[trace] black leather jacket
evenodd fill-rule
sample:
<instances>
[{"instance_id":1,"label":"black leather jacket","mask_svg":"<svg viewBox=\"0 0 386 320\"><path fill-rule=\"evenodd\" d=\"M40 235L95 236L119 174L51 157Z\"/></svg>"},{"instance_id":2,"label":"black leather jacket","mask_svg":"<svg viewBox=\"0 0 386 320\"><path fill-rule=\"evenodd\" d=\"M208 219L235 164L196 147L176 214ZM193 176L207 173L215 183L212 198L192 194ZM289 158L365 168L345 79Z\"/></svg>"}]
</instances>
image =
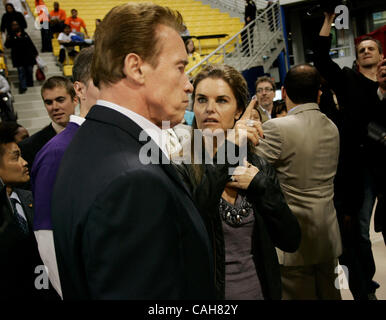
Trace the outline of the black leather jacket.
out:
<instances>
[{"instance_id":1,"label":"black leather jacket","mask_svg":"<svg viewBox=\"0 0 386 320\"><path fill-rule=\"evenodd\" d=\"M253 179L246 192L247 199L253 206L255 219L252 240L252 252L258 276L262 287L264 298L277 300L281 298L281 283L280 270L275 247L287 252L293 252L297 250L300 244L301 234L300 228L297 220L290 210L286 202L274 169L266 161L255 154L248 153L248 161L260 170ZM229 179L228 171L229 165L205 165L203 174L200 183L196 179L191 165L180 164L175 167L192 193L207 228L213 247L217 295L219 299L224 299L225 293L225 249L222 222L218 209L220 198Z\"/></svg>"}]
</instances>

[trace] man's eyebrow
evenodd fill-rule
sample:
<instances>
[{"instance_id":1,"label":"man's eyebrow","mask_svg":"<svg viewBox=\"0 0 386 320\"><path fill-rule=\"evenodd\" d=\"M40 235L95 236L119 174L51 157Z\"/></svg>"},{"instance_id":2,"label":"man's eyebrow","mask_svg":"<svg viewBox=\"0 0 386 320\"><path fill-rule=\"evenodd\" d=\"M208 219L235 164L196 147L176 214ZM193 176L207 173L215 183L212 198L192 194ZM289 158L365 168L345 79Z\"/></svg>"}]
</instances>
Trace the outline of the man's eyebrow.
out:
<instances>
[{"instance_id":1,"label":"man's eyebrow","mask_svg":"<svg viewBox=\"0 0 386 320\"><path fill-rule=\"evenodd\" d=\"M20 151L18 150L14 150L10 153L13 155L19 156L20 155Z\"/></svg>"}]
</instances>

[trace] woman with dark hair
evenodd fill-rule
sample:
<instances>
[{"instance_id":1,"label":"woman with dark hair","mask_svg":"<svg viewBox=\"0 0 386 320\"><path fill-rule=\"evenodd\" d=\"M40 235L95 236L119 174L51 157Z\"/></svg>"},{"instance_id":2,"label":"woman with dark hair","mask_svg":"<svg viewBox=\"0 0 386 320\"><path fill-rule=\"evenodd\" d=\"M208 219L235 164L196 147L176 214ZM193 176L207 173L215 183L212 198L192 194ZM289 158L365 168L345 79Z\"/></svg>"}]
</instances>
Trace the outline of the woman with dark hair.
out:
<instances>
[{"instance_id":1,"label":"woman with dark hair","mask_svg":"<svg viewBox=\"0 0 386 320\"><path fill-rule=\"evenodd\" d=\"M27 92L27 86L32 88L33 84L33 67L36 63L36 59L38 52L36 48L28 34L22 29L17 21L12 21L12 31L7 35L7 39L5 43L5 47L10 48L11 52L12 63L14 67L18 69L19 83L19 93L21 94Z\"/></svg>"},{"instance_id":2,"label":"woman with dark hair","mask_svg":"<svg viewBox=\"0 0 386 320\"><path fill-rule=\"evenodd\" d=\"M273 106L271 114L271 118L276 118L283 117L287 115L287 110L286 105L284 100L278 100L280 101L275 101L273 102Z\"/></svg>"},{"instance_id":3,"label":"woman with dark hair","mask_svg":"<svg viewBox=\"0 0 386 320\"><path fill-rule=\"evenodd\" d=\"M6 29L8 36L12 31L12 23L13 21L17 21L21 29L23 30L27 28L27 24L25 19L22 13L16 11L12 3L7 3L5 7L6 8L6 12L2 17L1 26L0 28L3 33Z\"/></svg>"},{"instance_id":4,"label":"woman with dark hair","mask_svg":"<svg viewBox=\"0 0 386 320\"><path fill-rule=\"evenodd\" d=\"M255 100L251 102L246 111L248 96L247 83L239 72L230 66L207 66L197 75L193 84L193 107L195 118L193 127L208 132L224 132L227 139L227 148L232 145L228 141L235 141L229 137L242 129L247 131L249 141L247 156L244 167L238 167L232 176L228 175L229 165L184 164L176 165L177 170L192 193L205 223L213 246L217 295L219 299L281 299L281 286L280 271L275 247L292 253L298 248L300 241L300 230L298 222L291 212L283 196L275 171L268 163L253 152L253 145L258 143L254 127L259 125L250 116ZM226 145L207 144L203 133L204 152L215 155L213 159L216 163L216 153ZM191 145L192 154L191 159L195 158L198 149L194 146L202 141L194 140ZM235 129L232 134L228 129Z\"/></svg>"}]
</instances>

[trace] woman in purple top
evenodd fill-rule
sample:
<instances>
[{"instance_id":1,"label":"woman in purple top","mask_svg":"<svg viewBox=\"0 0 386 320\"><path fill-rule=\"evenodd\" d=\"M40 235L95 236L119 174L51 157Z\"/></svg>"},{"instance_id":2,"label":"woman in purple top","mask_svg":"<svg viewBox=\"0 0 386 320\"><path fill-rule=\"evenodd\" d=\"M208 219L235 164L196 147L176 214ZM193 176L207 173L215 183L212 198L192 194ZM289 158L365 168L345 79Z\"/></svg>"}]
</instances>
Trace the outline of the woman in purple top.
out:
<instances>
[{"instance_id":1,"label":"woman in purple top","mask_svg":"<svg viewBox=\"0 0 386 320\"><path fill-rule=\"evenodd\" d=\"M228 176L229 165L218 165L183 164L176 166L183 179L191 191L205 223L213 245L216 286L219 299L281 299L281 287L280 272L275 247L285 251L293 252L298 248L300 241L300 230L297 220L292 214L283 196L275 171L268 163L253 152L253 145L258 144L257 129L260 123L253 120L251 113L255 100L246 108L248 97L248 91L246 82L240 73L230 66L209 66L202 70L194 80L193 105L195 116L193 127L212 131L219 130L226 132L231 128L247 130L249 143L244 173ZM214 151L207 144L205 148L208 153L214 154L218 151L214 143ZM195 151L193 140L192 145Z\"/></svg>"}]
</instances>

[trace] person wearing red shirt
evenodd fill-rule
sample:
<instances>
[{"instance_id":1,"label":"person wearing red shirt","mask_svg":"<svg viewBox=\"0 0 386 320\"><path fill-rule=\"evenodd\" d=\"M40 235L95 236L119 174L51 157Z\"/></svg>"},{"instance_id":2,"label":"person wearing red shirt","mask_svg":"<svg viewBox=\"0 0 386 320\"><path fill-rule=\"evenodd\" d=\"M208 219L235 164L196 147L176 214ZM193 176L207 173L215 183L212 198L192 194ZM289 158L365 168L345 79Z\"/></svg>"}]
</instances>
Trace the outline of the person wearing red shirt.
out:
<instances>
[{"instance_id":1,"label":"person wearing red shirt","mask_svg":"<svg viewBox=\"0 0 386 320\"><path fill-rule=\"evenodd\" d=\"M65 20L65 24L70 25L72 32L81 33L81 27L83 27L86 37L89 37L84 20L78 17L77 18L78 13L76 9L72 9L71 12L71 17L69 17Z\"/></svg>"}]
</instances>

